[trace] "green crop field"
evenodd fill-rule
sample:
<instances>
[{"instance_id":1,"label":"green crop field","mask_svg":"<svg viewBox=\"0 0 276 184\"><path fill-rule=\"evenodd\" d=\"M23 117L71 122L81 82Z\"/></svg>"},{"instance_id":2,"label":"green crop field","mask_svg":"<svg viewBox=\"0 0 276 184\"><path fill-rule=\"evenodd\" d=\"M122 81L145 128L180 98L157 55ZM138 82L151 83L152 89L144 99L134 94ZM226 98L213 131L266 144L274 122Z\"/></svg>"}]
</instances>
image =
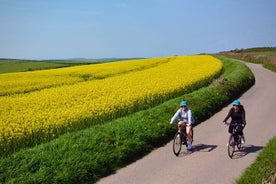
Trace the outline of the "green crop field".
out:
<instances>
[{"instance_id":1,"label":"green crop field","mask_svg":"<svg viewBox=\"0 0 276 184\"><path fill-rule=\"evenodd\" d=\"M259 51L261 52L256 52L256 54L270 56L276 56L276 51Z\"/></svg>"},{"instance_id":2,"label":"green crop field","mask_svg":"<svg viewBox=\"0 0 276 184\"><path fill-rule=\"evenodd\" d=\"M47 69L64 67L68 66L72 66L74 64L68 63L64 63L50 62L40 61L22 60L14 60L0 59L0 74L3 73L20 72L38 70Z\"/></svg>"}]
</instances>

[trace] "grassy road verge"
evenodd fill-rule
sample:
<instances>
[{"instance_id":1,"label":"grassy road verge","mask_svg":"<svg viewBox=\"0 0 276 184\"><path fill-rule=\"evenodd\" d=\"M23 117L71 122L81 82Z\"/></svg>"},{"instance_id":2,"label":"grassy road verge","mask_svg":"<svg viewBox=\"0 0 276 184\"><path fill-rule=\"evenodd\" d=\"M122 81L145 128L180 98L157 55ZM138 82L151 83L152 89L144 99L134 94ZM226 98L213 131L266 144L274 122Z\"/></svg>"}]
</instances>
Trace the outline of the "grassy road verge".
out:
<instances>
[{"instance_id":1,"label":"grassy road verge","mask_svg":"<svg viewBox=\"0 0 276 184\"><path fill-rule=\"evenodd\" d=\"M276 183L276 137L275 137L269 141L265 147L260 153L255 161L251 166L247 168L243 174L236 182L238 184L249 184L247 183L254 184L262 184L260 183L267 184L271 184Z\"/></svg>"}]
</instances>

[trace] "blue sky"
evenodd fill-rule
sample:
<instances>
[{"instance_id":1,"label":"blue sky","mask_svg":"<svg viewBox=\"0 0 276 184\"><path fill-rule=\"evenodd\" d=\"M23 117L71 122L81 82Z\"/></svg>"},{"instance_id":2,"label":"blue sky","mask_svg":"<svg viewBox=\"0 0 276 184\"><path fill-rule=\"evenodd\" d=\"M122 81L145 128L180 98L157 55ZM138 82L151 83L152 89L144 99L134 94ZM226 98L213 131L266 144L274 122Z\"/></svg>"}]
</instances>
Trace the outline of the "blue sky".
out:
<instances>
[{"instance_id":1,"label":"blue sky","mask_svg":"<svg viewBox=\"0 0 276 184\"><path fill-rule=\"evenodd\" d=\"M35 59L99 58L117 57L121 58L134 57L159 57L175 55L190 55L202 53L214 53L227 50L265 46L270 47L276 47L276 0L270 0L154 0L38 0L0 0L0 58Z\"/></svg>"}]
</instances>

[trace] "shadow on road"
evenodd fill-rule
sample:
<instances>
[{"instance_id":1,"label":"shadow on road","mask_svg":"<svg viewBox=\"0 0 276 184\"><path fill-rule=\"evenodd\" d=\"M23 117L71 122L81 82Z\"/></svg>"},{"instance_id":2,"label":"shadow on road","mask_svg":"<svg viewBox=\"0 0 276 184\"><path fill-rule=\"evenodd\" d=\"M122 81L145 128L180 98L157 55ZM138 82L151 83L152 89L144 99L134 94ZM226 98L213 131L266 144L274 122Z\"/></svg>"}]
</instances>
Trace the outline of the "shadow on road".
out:
<instances>
[{"instance_id":1,"label":"shadow on road","mask_svg":"<svg viewBox=\"0 0 276 184\"><path fill-rule=\"evenodd\" d=\"M233 159L238 159L243 157L250 153L254 153L257 152L263 148L262 146L246 145L245 146L244 145L240 151L237 150L234 154L232 158Z\"/></svg>"},{"instance_id":2,"label":"shadow on road","mask_svg":"<svg viewBox=\"0 0 276 184\"><path fill-rule=\"evenodd\" d=\"M202 152L210 152L216 148L217 148L217 145L210 145L202 144L198 144L193 146L193 151Z\"/></svg>"},{"instance_id":3,"label":"shadow on road","mask_svg":"<svg viewBox=\"0 0 276 184\"><path fill-rule=\"evenodd\" d=\"M193 145L193 147L190 151L186 150L185 146L178 156L181 157L183 157L191 154L195 152L210 152L216 148L218 146L216 145L212 145L200 144L196 144L198 145Z\"/></svg>"}]
</instances>

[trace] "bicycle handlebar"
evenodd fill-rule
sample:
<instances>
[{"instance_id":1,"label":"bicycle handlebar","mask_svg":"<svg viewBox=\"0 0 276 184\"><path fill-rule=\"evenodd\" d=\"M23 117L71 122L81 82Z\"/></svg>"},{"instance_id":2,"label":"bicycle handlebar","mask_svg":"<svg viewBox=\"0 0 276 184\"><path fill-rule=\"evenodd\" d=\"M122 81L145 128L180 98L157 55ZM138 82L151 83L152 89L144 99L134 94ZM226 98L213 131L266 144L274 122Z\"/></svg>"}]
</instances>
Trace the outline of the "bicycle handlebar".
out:
<instances>
[{"instance_id":1,"label":"bicycle handlebar","mask_svg":"<svg viewBox=\"0 0 276 184\"><path fill-rule=\"evenodd\" d=\"M242 122L241 124L238 120L238 122L236 121L235 123L235 121L231 124L235 126L236 125L240 125L245 126L245 123ZM232 122L228 123L230 122L222 122L225 124L229 126L231 123Z\"/></svg>"}]
</instances>

